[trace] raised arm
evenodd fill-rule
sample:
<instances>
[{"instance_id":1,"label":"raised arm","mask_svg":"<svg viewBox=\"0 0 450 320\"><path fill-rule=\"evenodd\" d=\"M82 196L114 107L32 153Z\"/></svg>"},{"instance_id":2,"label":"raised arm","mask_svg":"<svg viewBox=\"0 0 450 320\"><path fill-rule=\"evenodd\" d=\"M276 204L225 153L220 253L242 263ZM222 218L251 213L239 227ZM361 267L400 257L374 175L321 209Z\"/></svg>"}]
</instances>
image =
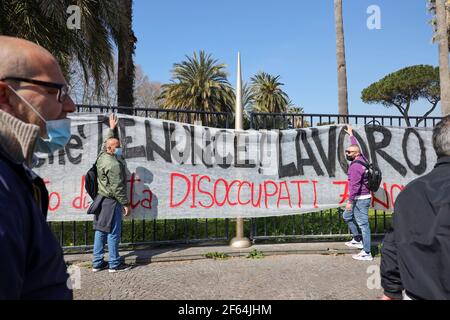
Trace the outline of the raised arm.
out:
<instances>
[{"instance_id":1,"label":"raised arm","mask_svg":"<svg viewBox=\"0 0 450 320\"><path fill-rule=\"evenodd\" d=\"M119 138L115 136L115 130L118 124L118 117L114 114L112 113L109 117L109 129L107 130L106 137L103 143L102 149L102 153L106 152L106 141L111 138Z\"/></svg>"},{"instance_id":2,"label":"raised arm","mask_svg":"<svg viewBox=\"0 0 450 320\"><path fill-rule=\"evenodd\" d=\"M357 140L354 136L353 133L353 129L351 125L349 124L348 123L347 127L348 128L343 130L349 135L351 144L354 145L359 145L358 141Z\"/></svg>"}]
</instances>

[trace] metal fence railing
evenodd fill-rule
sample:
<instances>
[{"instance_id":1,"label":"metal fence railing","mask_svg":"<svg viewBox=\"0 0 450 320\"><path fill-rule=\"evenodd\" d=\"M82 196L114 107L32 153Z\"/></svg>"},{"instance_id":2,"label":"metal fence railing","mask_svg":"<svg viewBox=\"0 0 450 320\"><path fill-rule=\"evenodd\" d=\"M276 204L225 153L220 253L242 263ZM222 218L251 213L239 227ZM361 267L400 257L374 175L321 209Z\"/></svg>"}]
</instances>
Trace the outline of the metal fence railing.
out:
<instances>
[{"instance_id":1,"label":"metal fence railing","mask_svg":"<svg viewBox=\"0 0 450 320\"><path fill-rule=\"evenodd\" d=\"M349 115L345 116L334 114L299 114L273 113L255 113L250 113L250 126L254 129L282 129L297 128L317 126L332 124L347 123L358 125L374 124L386 126L397 126L402 127L407 126L405 118L401 116L373 115ZM433 127L442 117L432 117L410 116L409 121L411 126L422 127Z\"/></svg>"},{"instance_id":2,"label":"metal fence railing","mask_svg":"<svg viewBox=\"0 0 450 320\"><path fill-rule=\"evenodd\" d=\"M137 246L147 244L167 244L229 241L235 234L235 224L232 219L190 219L168 220L131 220L123 221L122 240L122 246ZM341 209L331 209L318 212L295 215L245 219L245 235L249 236L253 241L270 241L275 242L298 241L305 241L348 238L349 234L348 229L342 218ZM342 116L330 114L286 114L250 113L244 122L250 129L288 129L339 123L345 120L353 124L367 124L374 123L389 126L406 126L405 120L398 116L380 116L356 115ZM135 115L177 121L193 124L200 120L202 125L211 127L230 128L234 127L234 116L228 113L166 109L133 109L113 107L78 105L76 111L101 114L112 112L124 112ZM78 251L92 249L94 233L91 221L78 222L72 221L48 223L66 252L73 250ZM373 237L381 237L390 228L392 220L391 213L379 210L371 210L368 215ZM422 127L432 127L442 118L436 117L410 117L413 126L416 122Z\"/></svg>"}]
</instances>

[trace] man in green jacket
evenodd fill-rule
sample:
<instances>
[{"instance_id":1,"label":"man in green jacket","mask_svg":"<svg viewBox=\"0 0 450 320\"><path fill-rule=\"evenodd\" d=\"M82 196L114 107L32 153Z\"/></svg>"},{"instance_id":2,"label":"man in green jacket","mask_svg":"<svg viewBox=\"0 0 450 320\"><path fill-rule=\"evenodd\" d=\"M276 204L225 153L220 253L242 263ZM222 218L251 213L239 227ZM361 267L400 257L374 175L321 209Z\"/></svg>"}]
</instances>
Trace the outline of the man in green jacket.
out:
<instances>
[{"instance_id":1,"label":"man in green jacket","mask_svg":"<svg viewBox=\"0 0 450 320\"><path fill-rule=\"evenodd\" d=\"M115 129L118 123L117 117L113 113L109 119L110 128L107 133L107 138L104 143L103 148L97 159L98 191L99 196L104 197L100 213L94 217L94 228L95 232L93 256L93 271L96 272L103 270L109 267L109 272L116 272L129 270L131 267L122 262L119 255L119 247L122 225L122 214L128 217L131 213L131 207L128 199L125 166L122 156L122 151L119 140L115 135ZM109 255L109 264L103 260L104 248L107 240L108 245Z\"/></svg>"}]
</instances>

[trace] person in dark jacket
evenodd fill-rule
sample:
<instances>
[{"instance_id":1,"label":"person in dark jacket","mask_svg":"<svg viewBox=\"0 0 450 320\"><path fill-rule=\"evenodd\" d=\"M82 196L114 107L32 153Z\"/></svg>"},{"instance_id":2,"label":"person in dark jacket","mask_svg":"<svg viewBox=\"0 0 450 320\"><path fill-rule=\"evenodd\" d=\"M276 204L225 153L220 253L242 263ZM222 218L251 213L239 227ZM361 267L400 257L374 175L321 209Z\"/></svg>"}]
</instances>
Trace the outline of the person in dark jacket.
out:
<instances>
[{"instance_id":1,"label":"person in dark jacket","mask_svg":"<svg viewBox=\"0 0 450 320\"><path fill-rule=\"evenodd\" d=\"M31 169L34 151L53 152L64 147L70 138L70 120L66 118L67 113L75 112L75 105L67 93L67 85L59 66L55 59L48 51L33 43L20 39L0 36L0 256L0 299L73 299L73 293L69 288L70 282L61 247L52 233L46 221L48 205L48 193L44 183Z\"/></svg>"},{"instance_id":2,"label":"person in dark jacket","mask_svg":"<svg viewBox=\"0 0 450 320\"><path fill-rule=\"evenodd\" d=\"M127 187L125 165L122 158L122 151L119 140L115 135L115 130L119 120L113 113L109 119L110 128L107 133L107 137L103 146L102 150L97 159L98 191L98 196L103 197L100 213L94 217L94 228L95 232L93 258L93 272L97 272L109 267L109 272L127 271L132 267L122 262L119 253L119 247L122 224L122 214L128 217L131 213L131 208L127 194ZM109 264L104 259L104 246L108 241L109 259Z\"/></svg>"},{"instance_id":3,"label":"person in dark jacket","mask_svg":"<svg viewBox=\"0 0 450 320\"><path fill-rule=\"evenodd\" d=\"M371 253L371 234L369 222L369 217L368 213L372 198L371 193L368 187L368 177L366 173L366 169L362 163L368 163L367 158L362 154L356 138L353 135L353 130L351 126L347 124L347 130L345 130L350 137L351 144L345 151L347 160L351 162L348 171L349 199L346 205L343 215L343 219L347 224L351 232L353 237L351 241L344 244L354 248L363 249L357 254L351 257L356 260L369 261L373 260ZM360 228L361 232L357 229Z\"/></svg>"},{"instance_id":4,"label":"person in dark jacket","mask_svg":"<svg viewBox=\"0 0 450 320\"><path fill-rule=\"evenodd\" d=\"M430 173L409 183L399 195L395 202L393 218L393 229L385 236L381 252L381 283L384 290L383 299L450 299L450 157L450 114L442 119L434 128L432 139L434 148L438 158L436 165Z\"/></svg>"}]
</instances>

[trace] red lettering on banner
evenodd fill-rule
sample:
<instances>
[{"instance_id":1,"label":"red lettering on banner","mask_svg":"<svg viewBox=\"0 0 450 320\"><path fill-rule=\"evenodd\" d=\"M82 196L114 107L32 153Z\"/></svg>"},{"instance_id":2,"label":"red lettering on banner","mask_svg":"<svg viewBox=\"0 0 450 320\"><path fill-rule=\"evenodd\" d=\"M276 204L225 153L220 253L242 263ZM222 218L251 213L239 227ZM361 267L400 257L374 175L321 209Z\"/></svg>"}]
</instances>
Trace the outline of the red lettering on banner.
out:
<instances>
[{"instance_id":1,"label":"red lettering on banner","mask_svg":"<svg viewBox=\"0 0 450 320\"><path fill-rule=\"evenodd\" d=\"M61 203L61 197L59 193L57 192L50 192L48 198L49 203L48 206L48 210L51 212L56 211L59 207ZM50 184L50 181L48 179L44 179L44 183L45 185ZM51 204L52 204L52 200L55 199L56 197L56 203L53 207Z\"/></svg>"},{"instance_id":2,"label":"red lettering on banner","mask_svg":"<svg viewBox=\"0 0 450 320\"><path fill-rule=\"evenodd\" d=\"M269 197L271 197L277 194L278 192L278 185L274 181L270 180L264 182L265 201L265 205L267 209L268 207L268 203ZM271 185L275 186L275 190L274 192L269 194L267 191L267 185L269 184L273 184Z\"/></svg>"},{"instance_id":3,"label":"red lettering on banner","mask_svg":"<svg viewBox=\"0 0 450 320\"><path fill-rule=\"evenodd\" d=\"M254 183L249 181L235 180L228 180L221 178L214 181L210 176L197 174L186 175L179 173L172 173L170 177L170 208L174 208L186 205L193 209L199 208L210 209L214 207L222 207L247 206L255 208L269 208L272 202L274 208L292 208L297 205L301 210L305 196L305 192L301 186L305 184L312 184L311 189L306 195L308 198L312 197L311 201L314 209L320 208L319 202L320 190L321 185L318 180L304 180L282 181L266 180L260 183ZM383 188L386 196L386 200L380 199L373 195L372 201L372 205L378 204L389 210L395 191L396 190L402 190L403 186L395 184L391 186L384 182ZM332 181L333 185L343 185L343 193L335 192L332 196L340 197L340 204L336 203L336 207L346 202L350 196L348 195L349 187L347 181ZM150 206L152 194L149 190L144 193L149 196L145 203L144 207ZM199 195L207 196L208 200L206 203L204 199L199 199ZM293 206L293 202L297 195L298 203ZM177 198L175 198L175 189L177 192ZM243 195L249 195L250 199Z\"/></svg>"},{"instance_id":4,"label":"red lettering on banner","mask_svg":"<svg viewBox=\"0 0 450 320\"><path fill-rule=\"evenodd\" d=\"M246 205L250 203L253 195L253 190L250 183L246 181L243 181L240 185L238 191L238 201L239 205ZM241 193L241 189L243 185L248 185L250 188L250 195L251 199L244 203L245 202L241 202L241 196L240 198Z\"/></svg>"},{"instance_id":5,"label":"red lettering on banner","mask_svg":"<svg viewBox=\"0 0 450 320\"><path fill-rule=\"evenodd\" d=\"M179 206L182 205L189 195L190 193L190 181L188 178L181 174L175 173L171 173L170 178L170 208L174 208ZM173 198L174 182L174 178L176 178L177 177L182 179L187 183L187 187L186 189L187 191L183 199L179 202L178 203L174 203ZM179 187L177 184L177 189L178 191Z\"/></svg>"},{"instance_id":6,"label":"red lettering on banner","mask_svg":"<svg viewBox=\"0 0 450 320\"><path fill-rule=\"evenodd\" d=\"M197 183L196 185L196 180L198 176L198 174L193 174L192 177L193 178L192 183L192 203L190 207L191 208L197 208L196 204L195 206L196 193L196 189Z\"/></svg>"},{"instance_id":7,"label":"red lettering on banner","mask_svg":"<svg viewBox=\"0 0 450 320\"><path fill-rule=\"evenodd\" d=\"M251 185L251 202L253 207L259 208L261 204L262 192L262 188L263 188L261 184L259 184L259 190L256 204L254 201L255 199L254 194L255 196L255 185L253 182Z\"/></svg>"},{"instance_id":8,"label":"red lettering on banner","mask_svg":"<svg viewBox=\"0 0 450 320\"><path fill-rule=\"evenodd\" d=\"M287 200L290 208L292 208L291 198L288 186L286 181L284 181L280 183L280 190L278 198L277 207L278 209L280 206L281 199L282 200ZM287 193L287 196L285 197L282 196L283 188L284 185Z\"/></svg>"},{"instance_id":9,"label":"red lettering on banner","mask_svg":"<svg viewBox=\"0 0 450 320\"><path fill-rule=\"evenodd\" d=\"M235 202L231 202L230 199L230 191L233 185L233 184L238 183L240 187L240 185L243 183L239 180L233 180L229 186L228 191L228 202L230 206L236 206L239 202L240 201ZM240 194L236 193L237 199L239 199L239 195Z\"/></svg>"},{"instance_id":10,"label":"red lettering on banner","mask_svg":"<svg viewBox=\"0 0 450 320\"><path fill-rule=\"evenodd\" d=\"M318 182L318 181L313 180L312 183L313 183L314 197L314 208L318 208L317 201L317 193L316 186Z\"/></svg>"},{"instance_id":11,"label":"red lettering on banner","mask_svg":"<svg viewBox=\"0 0 450 320\"><path fill-rule=\"evenodd\" d=\"M136 182L140 184L141 180L136 174L137 173L132 173L130 178L131 179L126 181L130 184L130 192L129 196L131 208L134 209L140 206L146 209L152 209L153 192L149 189L148 188L143 190L141 194L145 196L145 198L136 202L134 200L135 188Z\"/></svg>"},{"instance_id":12,"label":"red lettering on banner","mask_svg":"<svg viewBox=\"0 0 450 320\"><path fill-rule=\"evenodd\" d=\"M319 181L315 180L303 180L283 181L265 180L260 183L256 183L249 181L236 180L228 181L223 178L217 179L213 184L210 176L197 174L186 175L174 172L170 174L170 208L175 208L185 205L193 209L203 208L208 209L215 207L236 207L271 208L269 203L273 203L273 208L292 208L296 195L298 199L297 207L301 210L306 192L302 188L303 184L312 184L312 192L307 192L308 200L312 195L314 208L320 208L319 197L321 191ZM384 196L378 197L372 191L372 206L380 206L386 210L394 209L395 200L399 193L404 190L404 185L383 183ZM133 209L141 207L145 209L152 209L153 193L150 189L144 189L141 193L139 200L136 199L136 183L142 183L136 173L132 173L130 179L126 182L130 183L130 203ZM82 175L79 194L71 201L71 206L76 209L85 210L89 207L87 203L88 198L85 189L85 176ZM48 195L49 203L48 208L49 212L54 212L60 208L63 199L59 192L53 191ZM333 195L341 197L338 206L346 202L349 197L349 186L347 181L332 181L333 185L344 185L343 194L337 192ZM205 196L210 200L205 203L204 197L200 199L199 195ZM45 186L50 185L50 180L44 179ZM205 180L207 184L202 184Z\"/></svg>"},{"instance_id":13,"label":"red lettering on banner","mask_svg":"<svg viewBox=\"0 0 450 320\"><path fill-rule=\"evenodd\" d=\"M85 177L84 175L82 176L80 192L79 196L75 197L73 201L72 202L72 207L76 209L83 209L85 210L89 208L89 206L87 203L87 196L85 192Z\"/></svg>"},{"instance_id":14,"label":"red lettering on banner","mask_svg":"<svg viewBox=\"0 0 450 320\"><path fill-rule=\"evenodd\" d=\"M306 184L310 182L307 180L297 180L295 181L291 181L292 184L297 184L298 198L298 208L302 208L302 197L301 188L301 184Z\"/></svg>"},{"instance_id":15,"label":"red lettering on banner","mask_svg":"<svg viewBox=\"0 0 450 320\"><path fill-rule=\"evenodd\" d=\"M207 206L205 205L200 201L199 200L199 204L201 207L209 209L210 208L214 205L214 200L213 195L209 192L205 191L200 188L200 184L203 179L207 179L209 183L211 181L210 177L206 176L202 176L198 181L198 185L197 188L199 192L200 193L205 194L209 196L211 200L211 204Z\"/></svg>"},{"instance_id":16,"label":"red lettering on banner","mask_svg":"<svg viewBox=\"0 0 450 320\"><path fill-rule=\"evenodd\" d=\"M133 199L134 191L134 186L135 182L139 182L142 180L138 179L135 179L135 173L132 173L131 176L130 180L126 181L130 183L130 204L132 209L134 209L139 206L140 202L141 201L134 203Z\"/></svg>"},{"instance_id":17,"label":"red lettering on banner","mask_svg":"<svg viewBox=\"0 0 450 320\"><path fill-rule=\"evenodd\" d=\"M349 190L348 181L333 181L333 184L336 185L344 185L345 187L344 192L338 196L342 197L341 198L341 202L340 200L339 204L340 205L346 202L349 198Z\"/></svg>"},{"instance_id":18,"label":"red lettering on banner","mask_svg":"<svg viewBox=\"0 0 450 320\"><path fill-rule=\"evenodd\" d=\"M214 197L216 201L217 206L221 207L227 202L228 192L228 182L225 180L221 178L217 180L214 185ZM223 182L225 186L225 196L223 202L219 202L217 196L217 185L218 185L220 181L224 181Z\"/></svg>"},{"instance_id":19,"label":"red lettering on banner","mask_svg":"<svg viewBox=\"0 0 450 320\"><path fill-rule=\"evenodd\" d=\"M400 189L398 190L403 191L404 187L403 185L393 184L391 187L390 192L390 196L392 203L392 208L394 208L395 203L395 199L393 193L394 189Z\"/></svg>"},{"instance_id":20,"label":"red lettering on banner","mask_svg":"<svg viewBox=\"0 0 450 320\"><path fill-rule=\"evenodd\" d=\"M373 192L372 193L372 207L374 206L375 202L381 205L386 209L389 209L390 207L389 195L387 185L385 182L383 185L383 188L385 192L386 202L384 202L380 199L377 198Z\"/></svg>"},{"instance_id":21,"label":"red lettering on banner","mask_svg":"<svg viewBox=\"0 0 450 320\"><path fill-rule=\"evenodd\" d=\"M152 204L153 194L151 190L147 189L143 191L143 194L147 194L148 196L148 198L143 199L141 202L142 207L143 207L147 209L152 209Z\"/></svg>"}]
</instances>

